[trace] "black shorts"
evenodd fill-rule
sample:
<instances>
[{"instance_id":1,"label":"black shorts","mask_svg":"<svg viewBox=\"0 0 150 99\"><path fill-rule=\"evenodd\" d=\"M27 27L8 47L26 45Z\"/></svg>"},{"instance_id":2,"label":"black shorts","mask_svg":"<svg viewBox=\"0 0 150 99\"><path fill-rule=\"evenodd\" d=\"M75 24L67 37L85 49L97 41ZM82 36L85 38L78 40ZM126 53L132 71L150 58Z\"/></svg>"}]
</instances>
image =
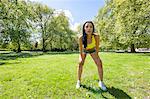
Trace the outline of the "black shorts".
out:
<instances>
[{"instance_id":1,"label":"black shorts","mask_svg":"<svg viewBox=\"0 0 150 99\"><path fill-rule=\"evenodd\" d=\"M84 50L82 51L86 54L90 53L89 54L96 52L95 48L93 49L88 50Z\"/></svg>"}]
</instances>

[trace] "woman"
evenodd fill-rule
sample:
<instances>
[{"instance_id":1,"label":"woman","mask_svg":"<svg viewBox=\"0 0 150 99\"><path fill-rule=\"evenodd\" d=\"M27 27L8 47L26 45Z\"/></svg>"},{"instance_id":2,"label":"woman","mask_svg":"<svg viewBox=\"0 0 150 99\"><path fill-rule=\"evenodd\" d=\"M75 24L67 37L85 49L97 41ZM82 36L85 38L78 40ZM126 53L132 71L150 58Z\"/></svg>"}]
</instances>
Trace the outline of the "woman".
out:
<instances>
[{"instance_id":1,"label":"woman","mask_svg":"<svg viewBox=\"0 0 150 99\"><path fill-rule=\"evenodd\" d=\"M98 84L100 88L104 91L108 90L107 89L103 82L103 73L102 62L98 55L99 49L99 36L98 34L94 32L94 25L92 21L88 21L84 23L83 28L83 35L79 37L79 47L80 53L79 58L78 73L78 78L76 86L77 89L80 88L81 80L81 76L84 63L86 56L89 53L90 54L94 61L97 66L98 70L99 78L99 82Z\"/></svg>"}]
</instances>

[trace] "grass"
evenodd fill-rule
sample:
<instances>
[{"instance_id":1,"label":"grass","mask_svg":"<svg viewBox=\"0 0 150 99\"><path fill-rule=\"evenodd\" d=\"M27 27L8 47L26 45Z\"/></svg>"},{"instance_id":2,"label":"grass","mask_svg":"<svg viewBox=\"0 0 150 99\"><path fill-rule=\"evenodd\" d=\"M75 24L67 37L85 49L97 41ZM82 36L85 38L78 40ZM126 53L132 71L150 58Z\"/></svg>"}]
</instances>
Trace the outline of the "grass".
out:
<instances>
[{"instance_id":1,"label":"grass","mask_svg":"<svg viewBox=\"0 0 150 99\"><path fill-rule=\"evenodd\" d=\"M96 99L94 98L101 99L106 99L113 98L124 99L124 98L128 99L135 98L139 99L146 98L146 99L150 98L150 53L145 54L143 53L138 53L134 54L128 53L105 53L101 52L99 54L103 62L104 74L104 81L108 89L107 93L102 91L98 88L98 77L97 68L89 54L84 65L84 69L82 77L82 87L78 90L75 89L76 79L77 77L76 72L78 61L78 53L60 53L62 54L56 53L48 53L44 54L40 52L24 52L20 53L6 52L1 52L0 57L0 99L19 99L26 98L50 99L48 98L57 99L69 99L67 98L80 99L89 98Z\"/></svg>"}]
</instances>

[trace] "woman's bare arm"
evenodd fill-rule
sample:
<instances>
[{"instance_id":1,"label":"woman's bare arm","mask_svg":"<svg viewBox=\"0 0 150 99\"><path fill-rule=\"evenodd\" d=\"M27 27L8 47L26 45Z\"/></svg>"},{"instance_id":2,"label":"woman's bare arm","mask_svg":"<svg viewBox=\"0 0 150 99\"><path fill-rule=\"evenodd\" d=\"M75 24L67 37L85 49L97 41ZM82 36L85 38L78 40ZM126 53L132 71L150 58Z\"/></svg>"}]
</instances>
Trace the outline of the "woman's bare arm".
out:
<instances>
[{"instance_id":1,"label":"woman's bare arm","mask_svg":"<svg viewBox=\"0 0 150 99\"><path fill-rule=\"evenodd\" d=\"M79 39L79 51L81 55L82 52L82 36L80 36Z\"/></svg>"},{"instance_id":2,"label":"woman's bare arm","mask_svg":"<svg viewBox=\"0 0 150 99\"><path fill-rule=\"evenodd\" d=\"M96 43L96 51L98 55L99 49L100 42L99 44L100 41L100 38L98 33L94 33L95 37L94 35Z\"/></svg>"}]
</instances>

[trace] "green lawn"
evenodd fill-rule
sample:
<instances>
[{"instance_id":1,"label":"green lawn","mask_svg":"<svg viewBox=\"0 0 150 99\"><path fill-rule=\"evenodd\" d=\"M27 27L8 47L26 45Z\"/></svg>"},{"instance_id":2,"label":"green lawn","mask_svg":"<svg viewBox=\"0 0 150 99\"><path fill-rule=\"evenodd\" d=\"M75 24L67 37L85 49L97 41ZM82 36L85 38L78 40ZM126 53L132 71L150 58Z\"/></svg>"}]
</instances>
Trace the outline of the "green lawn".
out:
<instances>
[{"instance_id":1,"label":"green lawn","mask_svg":"<svg viewBox=\"0 0 150 99\"><path fill-rule=\"evenodd\" d=\"M23 52L18 54L11 52L7 52L5 53L1 52L0 57L0 98L5 99L24 99L28 98L37 99L50 99L48 98L57 99L75 99L90 98L95 99L95 98L99 99L104 98L109 99L111 98L126 99L130 98L141 99L143 98L148 99L150 98L150 53L145 54L143 53L138 53L134 54L128 53L105 53L101 52L99 54L103 62L104 74L104 82L108 88L108 92L102 92L98 87L98 75L97 68L89 54L84 65L84 69L82 77L82 87L78 90L75 89L77 75L76 74L77 70L78 58L78 53L68 53L70 54L64 53L60 54L56 53L48 53L44 54L39 52L38 53L34 52Z\"/></svg>"}]
</instances>

